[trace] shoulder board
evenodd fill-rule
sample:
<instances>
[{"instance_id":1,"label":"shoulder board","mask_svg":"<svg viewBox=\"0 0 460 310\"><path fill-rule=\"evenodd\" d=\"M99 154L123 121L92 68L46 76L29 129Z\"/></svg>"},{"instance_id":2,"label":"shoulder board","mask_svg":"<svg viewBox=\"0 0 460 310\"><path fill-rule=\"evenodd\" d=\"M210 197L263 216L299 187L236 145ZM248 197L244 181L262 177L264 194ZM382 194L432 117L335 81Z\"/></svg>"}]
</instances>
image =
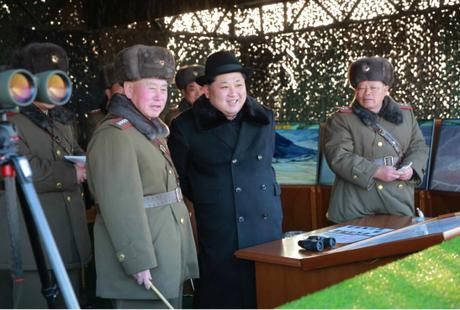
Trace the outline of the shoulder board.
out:
<instances>
[{"instance_id":1,"label":"shoulder board","mask_svg":"<svg viewBox=\"0 0 460 310\"><path fill-rule=\"evenodd\" d=\"M413 107L412 106L408 104L400 103L400 109L405 110L413 110Z\"/></svg>"},{"instance_id":2,"label":"shoulder board","mask_svg":"<svg viewBox=\"0 0 460 310\"><path fill-rule=\"evenodd\" d=\"M348 106L339 106L341 107L337 107L337 112L342 113L352 113L352 109Z\"/></svg>"},{"instance_id":3,"label":"shoulder board","mask_svg":"<svg viewBox=\"0 0 460 310\"><path fill-rule=\"evenodd\" d=\"M119 118L112 119L110 122L110 124L118 128L123 130L132 127L132 124L125 118L117 117Z\"/></svg>"}]
</instances>

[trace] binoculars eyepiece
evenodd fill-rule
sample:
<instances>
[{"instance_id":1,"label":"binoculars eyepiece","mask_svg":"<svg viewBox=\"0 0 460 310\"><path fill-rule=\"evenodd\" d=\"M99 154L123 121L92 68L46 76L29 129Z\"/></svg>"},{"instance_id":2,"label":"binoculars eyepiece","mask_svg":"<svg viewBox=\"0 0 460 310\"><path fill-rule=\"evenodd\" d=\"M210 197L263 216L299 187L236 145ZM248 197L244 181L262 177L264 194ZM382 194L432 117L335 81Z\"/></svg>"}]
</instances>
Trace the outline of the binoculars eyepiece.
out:
<instances>
[{"instance_id":1,"label":"binoculars eyepiece","mask_svg":"<svg viewBox=\"0 0 460 310\"><path fill-rule=\"evenodd\" d=\"M298 245L303 248L307 250L316 252L320 252L324 250L324 248L333 248L336 246L336 242L335 238L331 237L317 236L310 236L306 239L298 241Z\"/></svg>"},{"instance_id":2,"label":"binoculars eyepiece","mask_svg":"<svg viewBox=\"0 0 460 310\"><path fill-rule=\"evenodd\" d=\"M72 84L68 76L65 72L58 70L52 70L39 73L34 76L28 71L24 69L14 69L0 72L0 110L15 110L17 106L25 106L30 105L33 101L37 101L55 105L63 105L67 103L71 96L72 90Z\"/></svg>"}]
</instances>

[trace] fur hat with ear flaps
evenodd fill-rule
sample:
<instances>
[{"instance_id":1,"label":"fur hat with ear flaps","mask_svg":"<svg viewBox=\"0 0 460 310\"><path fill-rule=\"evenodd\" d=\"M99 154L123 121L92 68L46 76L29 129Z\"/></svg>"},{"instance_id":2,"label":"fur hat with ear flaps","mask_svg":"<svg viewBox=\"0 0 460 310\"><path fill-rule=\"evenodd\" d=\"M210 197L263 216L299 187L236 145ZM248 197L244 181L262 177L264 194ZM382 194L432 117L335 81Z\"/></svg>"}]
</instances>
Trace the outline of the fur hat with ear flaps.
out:
<instances>
[{"instance_id":1,"label":"fur hat with ear flaps","mask_svg":"<svg viewBox=\"0 0 460 310\"><path fill-rule=\"evenodd\" d=\"M135 45L120 51L116 56L114 61L116 81L114 82L136 81L145 78L156 78L165 80L171 83L174 76L175 68L175 61L173 56L169 50L165 48L157 46Z\"/></svg>"},{"instance_id":2,"label":"fur hat with ear flaps","mask_svg":"<svg viewBox=\"0 0 460 310\"><path fill-rule=\"evenodd\" d=\"M69 65L69 60L67 54L63 48L58 45L51 43L31 43L13 53L11 60L11 66L18 69L20 68L28 70L33 74L51 70L60 70L68 73Z\"/></svg>"},{"instance_id":3,"label":"fur hat with ear flaps","mask_svg":"<svg viewBox=\"0 0 460 310\"><path fill-rule=\"evenodd\" d=\"M387 59L380 57L368 57L359 59L351 64L349 68L348 76L351 87L355 89L360 82L365 81L380 81L387 85L391 87L393 83L394 79L393 67Z\"/></svg>"},{"instance_id":4,"label":"fur hat with ear flaps","mask_svg":"<svg viewBox=\"0 0 460 310\"><path fill-rule=\"evenodd\" d=\"M107 89L111 88L113 84L117 83L115 73L115 68L113 63L109 63L107 64L102 66L101 71L104 87Z\"/></svg>"}]
</instances>

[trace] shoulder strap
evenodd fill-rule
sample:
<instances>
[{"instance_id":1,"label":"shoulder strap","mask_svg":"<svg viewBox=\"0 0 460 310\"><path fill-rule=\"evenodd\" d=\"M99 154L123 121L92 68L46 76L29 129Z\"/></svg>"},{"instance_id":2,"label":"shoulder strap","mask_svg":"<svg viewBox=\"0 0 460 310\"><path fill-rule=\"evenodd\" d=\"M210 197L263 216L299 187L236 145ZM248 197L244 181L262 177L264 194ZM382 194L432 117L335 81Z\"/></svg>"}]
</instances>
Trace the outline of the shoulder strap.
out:
<instances>
[{"instance_id":1,"label":"shoulder strap","mask_svg":"<svg viewBox=\"0 0 460 310\"><path fill-rule=\"evenodd\" d=\"M153 145L155 146L159 149L163 156L167 161L171 168L174 172L177 180L179 179L178 174L176 170L173 162L171 156L169 149L167 145L167 144L162 142L163 139L157 138L153 139L155 140L151 140Z\"/></svg>"},{"instance_id":2,"label":"shoulder strap","mask_svg":"<svg viewBox=\"0 0 460 310\"><path fill-rule=\"evenodd\" d=\"M68 155L74 155L72 143L65 137L65 134L60 131L57 127L53 125L53 129L57 129L52 132L48 128L42 127L38 127L40 128L51 137L53 141L63 149ZM54 131L58 131L62 136L59 136L61 135L55 133ZM63 142L66 141L67 145Z\"/></svg>"},{"instance_id":3,"label":"shoulder strap","mask_svg":"<svg viewBox=\"0 0 460 310\"><path fill-rule=\"evenodd\" d=\"M375 124L371 125L375 132L381 136L387 141L388 141L398 155L401 159L403 158L403 154L401 146L398 140L388 131L382 126L377 123L373 123Z\"/></svg>"}]
</instances>

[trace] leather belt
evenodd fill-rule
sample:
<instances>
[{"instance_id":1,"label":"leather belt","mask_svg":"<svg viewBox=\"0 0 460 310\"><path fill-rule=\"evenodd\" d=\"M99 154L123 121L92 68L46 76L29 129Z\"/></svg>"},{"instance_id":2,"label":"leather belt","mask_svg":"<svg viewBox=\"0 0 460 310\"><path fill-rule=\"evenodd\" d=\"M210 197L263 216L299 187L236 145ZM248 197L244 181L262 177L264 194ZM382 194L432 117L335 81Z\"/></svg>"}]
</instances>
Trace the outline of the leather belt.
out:
<instances>
[{"instance_id":1,"label":"leather belt","mask_svg":"<svg viewBox=\"0 0 460 310\"><path fill-rule=\"evenodd\" d=\"M183 201L183 196L180 188L179 187L174 190L169 192L168 192L156 194L154 195L144 196L144 207L147 208L153 208L162 206L179 202Z\"/></svg>"},{"instance_id":2,"label":"leather belt","mask_svg":"<svg viewBox=\"0 0 460 310\"><path fill-rule=\"evenodd\" d=\"M396 156L385 156L385 157L374 159L372 162L377 165L382 166L390 166L394 167L399 164L399 162L400 158Z\"/></svg>"}]
</instances>

